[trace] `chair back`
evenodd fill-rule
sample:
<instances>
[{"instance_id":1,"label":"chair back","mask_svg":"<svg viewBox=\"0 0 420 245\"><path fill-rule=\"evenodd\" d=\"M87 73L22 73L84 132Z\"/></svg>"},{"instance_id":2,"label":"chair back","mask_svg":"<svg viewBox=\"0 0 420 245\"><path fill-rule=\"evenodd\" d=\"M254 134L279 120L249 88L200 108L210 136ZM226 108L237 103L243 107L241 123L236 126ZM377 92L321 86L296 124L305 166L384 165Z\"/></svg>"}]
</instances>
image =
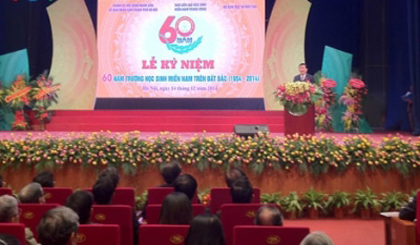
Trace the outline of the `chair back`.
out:
<instances>
[{"instance_id":1,"label":"chair back","mask_svg":"<svg viewBox=\"0 0 420 245\"><path fill-rule=\"evenodd\" d=\"M416 211L417 209L416 216L417 221L416 224L416 243L419 244L420 244L420 190L418 193L417 191L416 206L417 204Z\"/></svg>"},{"instance_id":2,"label":"chair back","mask_svg":"<svg viewBox=\"0 0 420 245\"><path fill-rule=\"evenodd\" d=\"M238 225L253 225L257 211L262 204L225 204L221 206L221 222L222 222L225 235L226 245L233 245L233 228Z\"/></svg>"},{"instance_id":3,"label":"chair back","mask_svg":"<svg viewBox=\"0 0 420 245\"><path fill-rule=\"evenodd\" d=\"M211 188L210 193L210 198L211 202L210 203L210 209L211 213L215 214L216 212L220 210L220 208L223 204L227 204L232 203L231 195L230 192L230 188L226 187L219 187L217 188ZM254 196L252 204L253 203L260 203L260 189L258 188L254 188L253 191Z\"/></svg>"},{"instance_id":4,"label":"chair back","mask_svg":"<svg viewBox=\"0 0 420 245\"><path fill-rule=\"evenodd\" d=\"M161 205L166 196L174 192L174 188L172 187L150 187L152 188L148 188L148 195L147 200L148 198L148 204L156 204Z\"/></svg>"},{"instance_id":5,"label":"chair back","mask_svg":"<svg viewBox=\"0 0 420 245\"><path fill-rule=\"evenodd\" d=\"M15 237L19 240L22 245L26 244L25 233L25 225L20 223L0 223L0 233L3 233L8 234Z\"/></svg>"},{"instance_id":6,"label":"chair back","mask_svg":"<svg viewBox=\"0 0 420 245\"><path fill-rule=\"evenodd\" d=\"M85 245L121 245L120 236L120 227L117 225L105 225L89 224L87 225L80 225L77 234L78 244Z\"/></svg>"},{"instance_id":7,"label":"chair back","mask_svg":"<svg viewBox=\"0 0 420 245\"><path fill-rule=\"evenodd\" d=\"M184 245L187 234L189 229L189 225L143 225L140 227L139 238L139 244L144 245Z\"/></svg>"},{"instance_id":8,"label":"chair back","mask_svg":"<svg viewBox=\"0 0 420 245\"><path fill-rule=\"evenodd\" d=\"M112 205L127 205L133 207L131 208L135 208L135 193L134 188L128 187L119 187L115 189L113 198L112 199ZM92 192L92 188L87 188L84 190L91 192Z\"/></svg>"},{"instance_id":9,"label":"chair back","mask_svg":"<svg viewBox=\"0 0 420 245\"><path fill-rule=\"evenodd\" d=\"M54 203L59 204L64 206L67 200L68 196L70 196L73 192L74 191L70 188L58 187L43 187L44 195L46 203Z\"/></svg>"},{"instance_id":10,"label":"chair back","mask_svg":"<svg viewBox=\"0 0 420 245\"><path fill-rule=\"evenodd\" d=\"M159 224L160 216L161 209L162 205L148 205L146 209L147 215L147 224ZM205 206L202 204L192 204L193 217L197 216L197 215L205 213Z\"/></svg>"},{"instance_id":11,"label":"chair back","mask_svg":"<svg viewBox=\"0 0 420 245\"><path fill-rule=\"evenodd\" d=\"M11 195L12 197L13 193L13 192L11 188L3 187L1 187L0 190L0 196L5 195Z\"/></svg>"},{"instance_id":12,"label":"chair back","mask_svg":"<svg viewBox=\"0 0 420 245\"><path fill-rule=\"evenodd\" d=\"M39 223L45 213L51 209L61 206L57 204L18 204L18 206L22 211L20 217L20 223L22 223L32 231L34 235L35 239L38 239L37 230L36 230Z\"/></svg>"},{"instance_id":13,"label":"chair back","mask_svg":"<svg viewBox=\"0 0 420 245\"><path fill-rule=\"evenodd\" d=\"M254 244L263 245L299 245L306 235L308 235L310 231L309 228L304 228L269 226L257 226L235 226L234 231L233 245L256 245Z\"/></svg>"},{"instance_id":14,"label":"chair back","mask_svg":"<svg viewBox=\"0 0 420 245\"><path fill-rule=\"evenodd\" d=\"M92 220L93 223L106 224L115 224L119 225L120 229L120 235L121 245L129 244L133 244L133 222L132 217L133 213L132 207L125 205L93 205Z\"/></svg>"}]
</instances>

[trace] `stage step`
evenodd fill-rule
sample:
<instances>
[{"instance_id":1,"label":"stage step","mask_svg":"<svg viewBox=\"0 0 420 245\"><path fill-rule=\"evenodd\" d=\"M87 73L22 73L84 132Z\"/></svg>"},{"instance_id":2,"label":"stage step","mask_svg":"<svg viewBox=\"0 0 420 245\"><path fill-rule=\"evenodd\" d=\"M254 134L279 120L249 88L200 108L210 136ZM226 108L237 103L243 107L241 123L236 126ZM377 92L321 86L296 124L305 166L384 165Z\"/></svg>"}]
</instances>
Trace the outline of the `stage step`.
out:
<instances>
[{"instance_id":1,"label":"stage step","mask_svg":"<svg viewBox=\"0 0 420 245\"><path fill-rule=\"evenodd\" d=\"M267 124L271 132L280 133L284 131L283 118L283 112L279 111L130 111L132 110L116 111L101 110L99 111L54 111L54 115L51 122L45 126L48 131L92 131L109 130L115 132L126 131L157 132L163 131L180 132L232 132L235 124Z\"/></svg>"}]
</instances>

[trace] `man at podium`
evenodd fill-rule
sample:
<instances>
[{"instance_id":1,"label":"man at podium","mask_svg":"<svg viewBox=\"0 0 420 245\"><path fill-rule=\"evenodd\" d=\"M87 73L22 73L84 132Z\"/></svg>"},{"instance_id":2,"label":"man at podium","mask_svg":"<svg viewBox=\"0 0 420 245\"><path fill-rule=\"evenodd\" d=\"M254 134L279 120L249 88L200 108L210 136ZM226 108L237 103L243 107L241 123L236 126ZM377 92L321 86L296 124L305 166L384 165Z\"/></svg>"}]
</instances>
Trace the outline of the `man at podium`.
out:
<instances>
[{"instance_id":1,"label":"man at podium","mask_svg":"<svg viewBox=\"0 0 420 245\"><path fill-rule=\"evenodd\" d=\"M295 76L293 81L295 82L302 81L306 81L311 83L315 83L314 78L313 76L307 73L308 71L306 64L307 63L303 63L299 64L299 74Z\"/></svg>"}]
</instances>

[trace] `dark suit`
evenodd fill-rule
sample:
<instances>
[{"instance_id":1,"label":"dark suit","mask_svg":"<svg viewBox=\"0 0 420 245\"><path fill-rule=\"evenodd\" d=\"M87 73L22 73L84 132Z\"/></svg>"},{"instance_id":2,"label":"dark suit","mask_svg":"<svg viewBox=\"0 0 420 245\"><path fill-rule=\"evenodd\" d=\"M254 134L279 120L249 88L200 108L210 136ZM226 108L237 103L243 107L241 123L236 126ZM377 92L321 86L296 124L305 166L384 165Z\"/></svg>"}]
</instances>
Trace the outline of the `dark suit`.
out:
<instances>
[{"instance_id":1,"label":"dark suit","mask_svg":"<svg viewBox=\"0 0 420 245\"><path fill-rule=\"evenodd\" d=\"M412 201L413 202L411 202L401 209L399 214L399 218L405 220L414 221L415 218L416 220L416 207L417 209L416 197L414 197ZM420 222L419 220L418 222Z\"/></svg>"},{"instance_id":2,"label":"dark suit","mask_svg":"<svg viewBox=\"0 0 420 245\"><path fill-rule=\"evenodd\" d=\"M306 74L303 81L308 81L312 83L315 83L314 78L312 75L308 74ZM302 81L300 73L298 76L297 74L294 78L293 82L295 82Z\"/></svg>"}]
</instances>

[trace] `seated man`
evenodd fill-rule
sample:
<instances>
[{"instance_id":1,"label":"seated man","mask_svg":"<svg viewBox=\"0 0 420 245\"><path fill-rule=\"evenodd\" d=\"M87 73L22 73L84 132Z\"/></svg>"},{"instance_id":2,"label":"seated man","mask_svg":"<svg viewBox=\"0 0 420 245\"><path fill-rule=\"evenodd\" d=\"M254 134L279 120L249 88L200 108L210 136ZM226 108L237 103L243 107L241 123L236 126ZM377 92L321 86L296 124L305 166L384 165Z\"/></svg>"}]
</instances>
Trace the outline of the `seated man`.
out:
<instances>
[{"instance_id":1,"label":"seated man","mask_svg":"<svg viewBox=\"0 0 420 245\"><path fill-rule=\"evenodd\" d=\"M231 187L235 181L241 177L243 177L247 178L247 177L245 173L241 168L236 167L232 166L234 167L230 167L228 171L226 173L225 179L227 187Z\"/></svg>"},{"instance_id":2,"label":"seated man","mask_svg":"<svg viewBox=\"0 0 420 245\"><path fill-rule=\"evenodd\" d=\"M39 203L45 203L44 193L42 187L39 183L34 183L34 182L27 185L21 189L18 195L18 199L19 199L21 203L34 203L32 204Z\"/></svg>"},{"instance_id":3,"label":"seated man","mask_svg":"<svg viewBox=\"0 0 420 245\"><path fill-rule=\"evenodd\" d=\"M330 237L326 234L322 232L312 232L305 237L300 244L301 245L333 245L333 242Z\"/></svg>"},{"instance_id":4,"label":"seated man","mask_svg":"<svg viewBox=\"0 0 420 245\"><path fill-rule=\"evenodd\" d=\"M178 176L181 174L182 170L181 165L180 167L179 162L175 161L173 161L166 164L165 164L161 171L161 174L165 182L165 183L159 186L160 187L173 187L174 185L174 183Z\"/></svg>"},{"instance_id":5,"label":"seated man","mask_svg":"<svg viewBox=\"0 0 420 245\"><path fill-rule=\"evenodd\" d=\"M107 167L106 169L102 170L98 177L98 179L103 178L109 178L112 182L114 184L114 188L118 188L117 187L120 181L120 179L118 171L115 167Z\"/></svg>"},{"instance_id":6,"label":"seated man","mask_svg":"<svg viewBox=\"0 0 420 245\"><path fill-rule=\"evenodd\" d=\"M115 182L113 182L110 178L106 177L100 177L96 182L93 187L92 190L94 201L96 204L101 205L110 205L112 202L113 195L115 190ZM133 229L133 242L135 245L138 244L139 229L140 225L136 216L134 208L132 213Z\"/></svg>"},{"instance_id":7,"label":"seated man","mask_svg":"<svg viewBox=\"0 0 420 245\"><path fill-rule=\"evenodd\" d=\"M54 187L55 182L54 179L53 173L49 171L44 171L39 173L34 177L33 182L38 183L43 187Z\"/></svg>"},{"instance_id":8,"label":"seated man","mask_svg":"<svg viewBox=\"0 0 420 245\"><path fill-rule=\"evenodd\" d=\"M66 205L64 206L68 207L74 211L79 217L79 223L82 224L90 224L92 223L90 219L93 202L93 196L90 192L81 190L75 192L67 198Z\"/></svg>"},{"instance_id":9,"label":"seated man","mask_svg":"<svg viewBox=\"0 0 420 245\"><path fill-rule=\"evenodd\" d=\"M42 245L78 245L77 236L77 231L79 226L77 214L72 210L66 207L57 207L46 212L43 216L37 228L38 238Z\"/></svg>"},{"instance_id":10,"label":"seated man","mask_svg":"<svg viewBox=\"0 0 420 245\"><path fill-rule=\"evenodd\" d=\"M165 164L163 168L161 170L161 174L165 182L165 183L157 187L173 187L176 179L179 176L182 171L181 167L178 161L172 161L170 162ZM145 205L141 214L141 215L145 220L146 218L146 211L148 204L148 200L146 200Z\"/></svg>"},{"instance_id":11,"label":"seated man","mask_svg":"<svg viewBox=\"0 0 420 245\"><path fill-rule=\"evenodd\" d=\"M266 206L261 206L256 213L255 222L256 225L275 226L283 226L283 219L281 213L279 209L273 206L272 206L264 205Z\"/></svg>"},{"instance_id":12,"label":"seated man","mask_svg":"<svg viewBox=\"0 0 420 245\"><path fill-rule=\"evenodd\" d=\"M18 204L17 200L13 197L8 195L2 195L4 196L0 196L0 223L19 223L19 213ZM33 245L38 245L38 244L33 236L33 234L30 229L25 227L26 244Z\"/></svg>"},{"instance_id":13,"label":"seated man","mask_svg":"<svg viewBox=\"0 0 420 245\"><path fill-rule=\"evenodd\" d=\"M176 178L176 179L174 183L174 191L177 192L181 192L187 195L187 196L191 201L192 199L196 193L197 187L197 182L193 176L189 174L183 174Z\"/></svg>"},{"instance_id":14,"label":"seated man","mask_svg":"<svg viewBox=\"0 0 420 245\"><path fill-rule=\"evenodd\" d=\"M399 214L399 218L403 220L414 221L416 218L416 206L417 208L416 196L414 196L411 202L401 209Z\"/></svg>"},{"instance_id":15,"label":"seated man","mask_svg":"<svg viewBox=\"0 0 420 245\"><path fill-rule=\"evenodd\" d=\"M251 184L247 178L245 177L240 177L233 183L230 189L233 204L234 203L251 203L253 199L253 188Z\"/></svg>"}]
</instances>

